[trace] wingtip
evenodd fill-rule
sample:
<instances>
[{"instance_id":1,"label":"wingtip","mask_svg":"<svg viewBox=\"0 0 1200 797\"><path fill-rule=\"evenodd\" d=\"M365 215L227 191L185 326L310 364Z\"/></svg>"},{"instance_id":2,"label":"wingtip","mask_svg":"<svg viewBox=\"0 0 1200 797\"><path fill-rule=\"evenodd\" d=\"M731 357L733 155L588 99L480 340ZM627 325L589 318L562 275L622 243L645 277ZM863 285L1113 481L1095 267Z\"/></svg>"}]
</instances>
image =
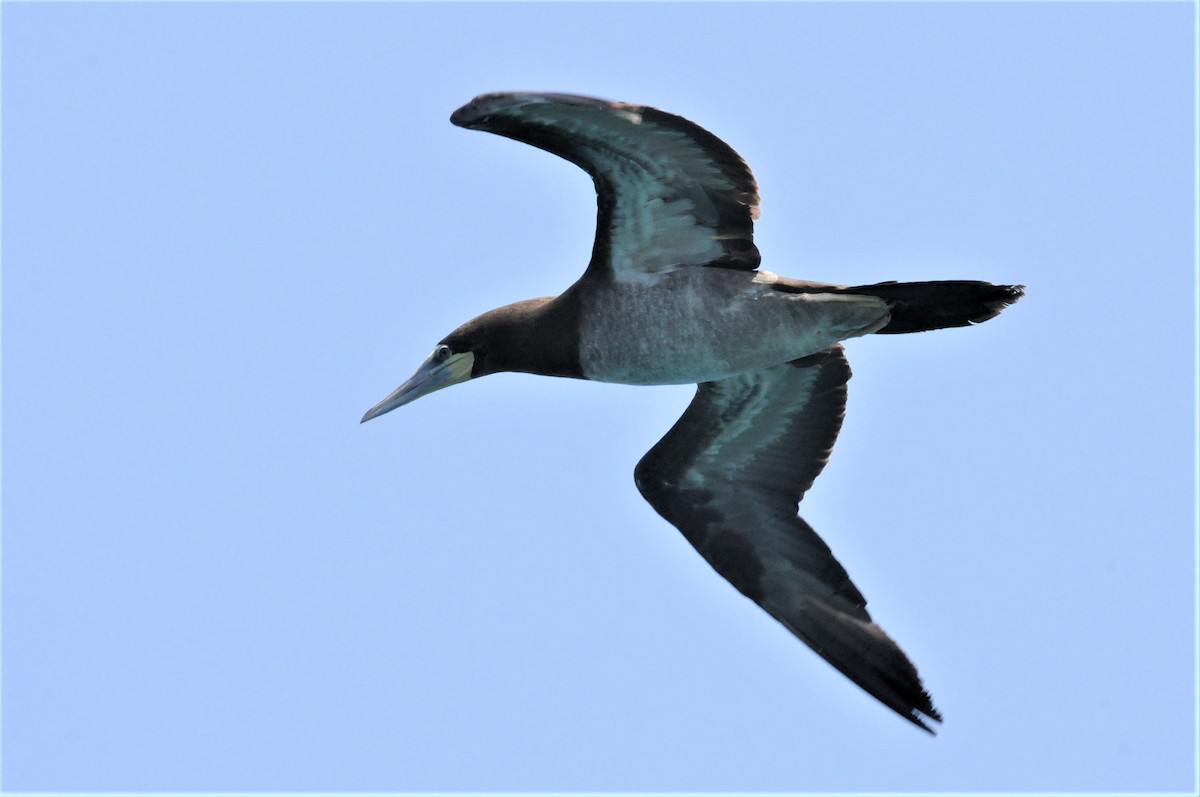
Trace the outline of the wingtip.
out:
<instances>
[{"instance_id":1,"label":"wingtip","mask_svg":"<svg viewBox=\"0 0 1200 797\"><path fill-rule=\"evenodd\" d=\"M923 707L915 707L904 717L932 736L936 736L941 725L944 721L940 712L933 706L931 698L927 692L923 692ZM928 723L937 723L937 728Z\"/></svg>"},{"instance_id":2,"label":"wingtip","mask_svg":"<svg viewBox=\"0 0 1200 797\"><path fill-rule=\"evenodd\" d=\"M546 95L535 92L492 92L478 95L470 101L453 112L450 117L451 124L465 128L474 128L489 117L516 107L546 102Z\"/></svg>"},{"instance_id":3,"label":"wingtip","mask_svg":"<svg viewBox=\"0 0 1200 797\"><path fill-rule=\"evenodd\" d=\"M617 102L599 97L555 92L523 91L481 93L451 114L450 120L454 125L470 129L478 129L486 127L489 119L528 106L557 104L587 109L601 109L621 116L640 124L642 111L647 110L642 106Z\"/></svg>"}]
</instances>

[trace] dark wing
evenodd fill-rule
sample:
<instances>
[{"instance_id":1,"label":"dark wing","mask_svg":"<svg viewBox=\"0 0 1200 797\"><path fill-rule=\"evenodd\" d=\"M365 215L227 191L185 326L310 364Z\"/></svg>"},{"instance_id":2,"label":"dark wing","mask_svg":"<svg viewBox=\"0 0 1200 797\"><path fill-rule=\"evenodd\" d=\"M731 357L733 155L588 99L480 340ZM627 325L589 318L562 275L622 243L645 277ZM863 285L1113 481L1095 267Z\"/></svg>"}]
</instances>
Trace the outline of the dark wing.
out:
<instances>
[{"instance_id":1,"label":"dark wing","mask_svg":"<svg viewBox=\"0 0 1200 797\"><path fill-rule=\"evenodd\" d=\"M723 141L685 119L651 108L565 94L502 93L481 95L450 116L457 126L488 131L536 146L577 164L593 177L598 196L597 231L589 274L625 277L664 272L685 266L704 265L747 270L757 269L761 258L751 236L758 209L757 185L746 163Z\"/></svg>"},{"instance_id":2,"label":"dark wing","mask_svg":"<svg viewBox=\"0 0 1200 797\"><path fill-rule=\"evenodd\" d=\"M699 385L696 396L676 425L639 463L634 474L641 493L662 516L674 525L718 572L844 674L891 709L928 731L924 719L941 720L911 661L866 612L866 601L823 541L797 513L798 502L825 465L842 423L850 370L840 345L817 354L783 365Z\"/></svg>"}]
</instances>

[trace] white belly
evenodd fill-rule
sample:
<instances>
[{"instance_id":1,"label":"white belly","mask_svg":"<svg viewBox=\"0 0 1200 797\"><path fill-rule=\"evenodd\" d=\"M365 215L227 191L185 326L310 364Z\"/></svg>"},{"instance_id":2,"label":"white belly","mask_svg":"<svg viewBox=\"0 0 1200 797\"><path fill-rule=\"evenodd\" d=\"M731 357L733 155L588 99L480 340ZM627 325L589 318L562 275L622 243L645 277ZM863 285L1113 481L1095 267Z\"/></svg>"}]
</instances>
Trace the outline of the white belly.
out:
<instances>
[{"instance_id":1,"label":"white belly","mask_svg":"<svg viewBox=\"0 0 1200 797\"><path fill-rule=\"evenodd\" d=\"M595 291L581 310L580 363L585 377L598 381L643 385L695 383L716 380L800 358L820 351L843 339L875 331L889 320L886 305L874 297L833 294L789 294L771 289L771 274L692 266L649 278L643 283L615 283L603 291Z\"/></svg>"}]
</instances>

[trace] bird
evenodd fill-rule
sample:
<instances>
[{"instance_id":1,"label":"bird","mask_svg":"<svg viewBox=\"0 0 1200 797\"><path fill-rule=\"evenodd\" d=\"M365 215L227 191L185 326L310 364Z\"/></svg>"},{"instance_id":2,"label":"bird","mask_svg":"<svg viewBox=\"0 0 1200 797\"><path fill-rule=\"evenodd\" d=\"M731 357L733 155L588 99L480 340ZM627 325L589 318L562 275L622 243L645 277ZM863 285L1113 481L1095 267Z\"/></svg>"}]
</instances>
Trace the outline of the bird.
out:
<instances>
[{"instance_id":1,"label":"bird","mask_svg":"<svg viewBox=\"0 0 1200 797\"><path fill-rule=\"evenodd\" d=\"M839 671L889 709L932 735L943 720L912 661L867 612L867 601L821 537L798 514L799 502L826 464L843 422L850 371L842 341L870 334L911 333L978 324L993 318L1024 295L1024 286L959 280L844 285L788 278L762 269L752 230L760 209L757 183L746 163L728 144L695 123L653 107L560 93L506 92L481 94L451 114L454 126L497 134L544 150L575 164L591 175L597 196L596 232L591 257L582 276L559 296L529 299L494 309L468 321L441 339L411 377L365 413L363 423L445 387L503 371L634 385L697 384L695 396L677 422L634 468L635 485L654 510L677 529L715 571Z\"/></svg>"}]
</instances>

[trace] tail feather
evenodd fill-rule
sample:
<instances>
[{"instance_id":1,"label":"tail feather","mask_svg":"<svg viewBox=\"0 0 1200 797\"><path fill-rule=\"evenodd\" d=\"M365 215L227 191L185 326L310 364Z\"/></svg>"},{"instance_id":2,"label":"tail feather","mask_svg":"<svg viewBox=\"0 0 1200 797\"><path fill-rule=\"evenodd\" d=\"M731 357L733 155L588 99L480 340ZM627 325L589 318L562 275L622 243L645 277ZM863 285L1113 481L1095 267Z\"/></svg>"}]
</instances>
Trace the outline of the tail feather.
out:
<instances>
[{"instance_id":1,"label":"tail feather","mask_svg":"<svg viewBox=\"0 0 1200 797\"><path fill-rule=\"evenodd\" d=\"M886 282L840 289L843 293L875 296L888 302L892 320L876 334L895 334L926 331L981 323L995 317L1006 307L1014 303L1024 295L1024 285L996 285L980 281L929 281L925 282Z\"/></svg>"}]
</instances>

